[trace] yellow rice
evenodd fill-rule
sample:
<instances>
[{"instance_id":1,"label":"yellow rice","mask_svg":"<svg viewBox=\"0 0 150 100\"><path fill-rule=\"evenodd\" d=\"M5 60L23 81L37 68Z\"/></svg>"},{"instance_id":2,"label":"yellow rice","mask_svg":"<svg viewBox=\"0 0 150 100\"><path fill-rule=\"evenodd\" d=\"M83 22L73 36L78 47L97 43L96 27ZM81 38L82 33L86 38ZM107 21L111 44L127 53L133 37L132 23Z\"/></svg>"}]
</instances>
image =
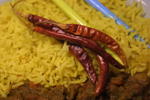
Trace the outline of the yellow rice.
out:
<instances>
[{"instance_id":1,"label":"yellow rice","mask_svg":"<svg viewBox=\"0 0 150 100\"><path fill-rule=\"evenodd\" d=\"M80 63L69 53L68 48L67 42L61 43L53 38L48 37L32 31L21 22L12 11L12 10L8 2L0 6L0 96L6 97L10 90L19 86L23 84L27 80L40 84L46 87L54 86L59 85L67 85L71 84L82 83L86 81L87 75L84 70ZM105 17L99 12L94 9L88 5L82 0L63 0L70 6L91 26L104 32L105 32L114 38L121 46L125 52L128 61L129 67L126 71L133 75L137 72L141 72L145 71L149 77L150 75L150 53L148 49L144 49L146 48L145 44L134 40L132 37L127 35L130 30L127 30L121 26L115 24L114 20ZM137 8L138 4L134 3L133 5L127 6L126 4L126 0L100 0L101 2L115 13L133 28L136 32L140 34L148 40L145 41L150 41L150 18L144 18L140 15L143 15L142 8ZM48 18L63 23L77 23L68 17L50 0L25 0L15 7L21 12L34 14Z\"/></svg>"}]
</instances>

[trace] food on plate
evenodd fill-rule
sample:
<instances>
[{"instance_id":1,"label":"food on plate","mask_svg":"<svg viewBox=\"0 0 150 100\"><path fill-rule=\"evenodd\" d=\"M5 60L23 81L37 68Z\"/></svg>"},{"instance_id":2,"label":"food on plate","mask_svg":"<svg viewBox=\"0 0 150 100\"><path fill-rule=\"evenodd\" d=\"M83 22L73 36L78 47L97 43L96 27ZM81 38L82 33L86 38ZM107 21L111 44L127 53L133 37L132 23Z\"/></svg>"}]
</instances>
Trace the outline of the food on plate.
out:
<instances>
[{"instance_id":1,"label":"food on plate","mask_svg":"<svg viewBox=\"0 0 150 100\"><path fill-rule=\"evenodd\" d=\"M9 93L9 91L18 87L24 84L27 79L35 84L39 84L47 88L53 86L57 86L62 85L66 87L71 84L82 84L88 80L88 74L93 83L96 83L94 79L96 75L100 75L98 79L103 81L100 82L102 87L101 88L97 86L97 91L99 91L103 88L106 81L106 77L108 73L107 65L102 69L101 63L97 63L101 60L107 63L109 63L119 68L127 68L121 71L123 71L132 75L138 72L145 72L147 76L150 76L150 69L148 66L150 65L149 58L150 57L149 50L147 49L145 44L140 42L133 39L132 36L128 36L129 30L124 29L122 26L118 26L112 19L107 18L93 9L89 6L82 0L65 0L74 10L78 11L79 15L83 17L93 28L88 27L79 25L72 20L71 20L50 0L23 0L17 4L13 8L11 4L15 4L18 0L15 0L10 3L6 3L0 6L0 16L1 20L0 25L1 32L0 43L0 55L1 59L0 66L0 76L2 76L0 79L0 95L5 98ZM141 14L141 9L137 7L137 3L130 6L126 5L124 0L112 0L108 2L107 0L102 0L102 3L107 4L105 5L121 17L128 23L132 26L149 41L149 35L148 35L150 31L149 26L150 19L144 18ZM89 59L88 63L92 64L94 68L90 67L92 70L87 74L86 72L88 69L85 71L83 67L85 63L81 62L85 60L80 59L78 55L76 55L69 51L69 47L74 46L73 52L78 47L83 52L80 54L90 55L87 59L91 58L92 60L91 62ZM122 60L123 64L117 61L109 54L103 49L107 47L113 50ZM40 17L45 20L52 19L45 22L34 23L35 20L31 20L29 19ZM34 24L30 26L28 22L23 23L26 17ZM94 37L91 32L90 37L85 36L90 32L86 31L94 31ZM82 50L86 48L91 50L86 53ZM50 37L44 35L38 33L43 33L52 36ZM33 14L34 15L27 16L25 16L29 14ZM90 75L95 76L91 79ZM65 42L57 41L57 40L62 40ZM81 10L85 10L84 14ZM98 61L96 55L97 55L99 59ZM123 67L127 65L129 67ZM132 34L135 35L134 31ZM124 10L124 13L121 11ZM102 47L99 45L103 45Z\"/></svg>"}]
</instances>

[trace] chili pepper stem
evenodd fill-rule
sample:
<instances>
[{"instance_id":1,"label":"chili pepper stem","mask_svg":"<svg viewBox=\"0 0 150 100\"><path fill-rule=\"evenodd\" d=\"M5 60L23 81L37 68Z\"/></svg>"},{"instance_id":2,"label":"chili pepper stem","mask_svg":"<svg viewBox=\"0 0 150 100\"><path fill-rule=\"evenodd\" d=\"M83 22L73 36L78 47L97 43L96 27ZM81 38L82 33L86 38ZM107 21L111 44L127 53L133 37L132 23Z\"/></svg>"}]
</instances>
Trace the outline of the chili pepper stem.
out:
<instances>
[{"instance_id":1,"label":"chili pepper stem","mask_svg":"<svg viewBox=\"0 0 150 100\"><path fill-rule=\"evenodd\" d=\"M14 14L17 15L18 19L22 21L20 22L23 22L25 25L26 26L31 29L34 29L32 24L27 21L29 16L28 14L24 14L20 12L15 9L15 6L23 0L20 0L14 4L10 3L10 5Z\"/></svg>"},{"instance_id":2,"label":"chili pepper stem","mask_svg":"<svg viewBox=\"0 0 150 100\"><path fill-rule=\"evenodd\" d=\"M10 5L12 9L13 12L18 16L22 17L26 19L28 18L28 15L26 15L16 10L15 7L17 4L21 2L20 0L19 2L17 2L14 4L10 3Z\"/></svg>"}]
</instances>

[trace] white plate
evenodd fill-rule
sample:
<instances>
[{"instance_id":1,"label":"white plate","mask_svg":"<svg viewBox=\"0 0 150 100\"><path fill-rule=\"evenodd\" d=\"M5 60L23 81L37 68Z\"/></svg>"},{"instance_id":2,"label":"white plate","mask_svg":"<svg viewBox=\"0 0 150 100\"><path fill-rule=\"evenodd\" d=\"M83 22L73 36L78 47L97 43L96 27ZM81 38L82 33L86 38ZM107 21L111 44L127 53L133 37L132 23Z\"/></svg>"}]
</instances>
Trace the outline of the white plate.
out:
<instances>
[{"instance_id":1,"label":"white plate","mask_svg":"<svg viewBox=\"0 0 150 100\"><path fill-rule=\"evenodd\" d=\"M0 0L0 3L2 3L10 0Z\"/></svg>"},{"instance_id":2,"label":"white plate","mask_svg":"<svg viewBox=\"0 0 150 100\"><path fill-rule=\"evenodd\" d=\"M150 7L150 0L128 0L129 4L130 3L134 2L132 1L141 2L144 8L145 14L146 14L145 17L150 17L150 9L149 11Z\"/></svg>"}]
</instances>

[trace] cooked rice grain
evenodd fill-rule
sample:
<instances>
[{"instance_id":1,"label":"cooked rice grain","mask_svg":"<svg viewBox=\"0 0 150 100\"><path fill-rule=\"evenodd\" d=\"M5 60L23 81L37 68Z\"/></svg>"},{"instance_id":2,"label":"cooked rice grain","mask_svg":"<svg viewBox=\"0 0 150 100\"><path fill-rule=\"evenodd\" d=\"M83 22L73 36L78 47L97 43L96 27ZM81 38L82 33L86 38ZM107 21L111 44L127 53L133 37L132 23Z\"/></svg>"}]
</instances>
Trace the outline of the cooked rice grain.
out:
<instances>
[{"instance_id":1,"label":"cooked rice grain","mask_svg":"<svg viewBox=\"0 0 150 100\"><path fill-rule=\"evenodd\" d=\"M27 80L44 85L46 87L60 85L66 85L78 83L83 83L87 79L87 75L84 70L80 63L69 53L68 48L67 42L61 43L53 38L48 37L37 33L31 30L23 23L16 16L13 12L8 2L0 6L0 59L0 96L6 97L9 92L9 90L17 87L23 84ZM65 0L79 15L93 27L103 31L110 35L119 43L124 50L128 61L129 67L126 71L131 73L132 75L137 72L147 71L150 77L150 54L148 49L144 49L145 47L144 43L139 42L134 40L132 37L127 35L129 31L118 25L111 19L104 17L102 14L86 4L83 0ZM142 8L137 8L137 3L127 7L125 0L101 0L101 2L109 8L119 16L144 37L146 37L148 42L150 39L150 19L141 17L142 12ZM15 7L20 11L26 13L36 14L62 23L77 23L68 17L50 0L24 0ZM16 3L16 0L12 1Z\"/></svg>"}]
</instances>

